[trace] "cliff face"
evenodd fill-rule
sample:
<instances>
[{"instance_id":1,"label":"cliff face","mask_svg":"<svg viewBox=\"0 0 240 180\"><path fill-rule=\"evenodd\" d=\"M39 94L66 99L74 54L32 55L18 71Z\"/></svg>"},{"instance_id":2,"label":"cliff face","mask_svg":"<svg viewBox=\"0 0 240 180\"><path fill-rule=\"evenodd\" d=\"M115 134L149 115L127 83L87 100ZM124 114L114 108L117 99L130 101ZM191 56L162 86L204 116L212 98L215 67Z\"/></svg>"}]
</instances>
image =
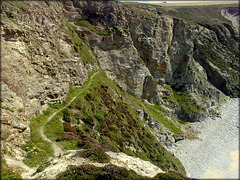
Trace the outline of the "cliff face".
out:
<instances>
[{"instance_id":1,"label":"cliff face","mask_svg":"<svg viewBox=\"0 0 240 180\"><path fill-rule=\"evenodd\" d=\"M141 5L127 6L120 3L107 1L41 2L6 2L2 3L1 41L2 59L1 80L2 90L1 105L2 141L12 151L17 159L23 159L25 152L19 147L27 142L30 135L29 120L34 117L39 116L50 104L64 101L69 90L69 86L81 86L86 80L90 72L99 68L106 72L107 76L118 83L120 87L133 96L161 106L163 112L185 121L198 121L205 117L220 103L220 99L223 94L239 98L239 69L238 34L229 22L222 25L216 24L193 24L177 17L172 16L166 13L159 13L155 6ZM173 143L177 138L168 130L162 130L162 134L158 130L159 140L164 139L163 135L174 137ZM156 120L140 109L139 113L150 124Z\"/></svg>"},{"instance_id":2,"label":"cliff face","mask_svg":"<svg viewBox=\"0 0 240 180\"><path fill-rule=\"evenodd\" d=\"M239 8L237 7L225 7L227 8L223 8L221 11L221 14L227 19L231 21L234 28L235 28L235 32L236 30L239 34Z\"/></svg>"},{"instance_id":3,"label":"cliff face","mask_svg":"<svg viewBox=\"0 0 240 180\"><path fill-rule=\"evenodd\" d=\"M2 102L1 117L2 129L2 138L8 142L12 150L16 146L20 146L27 141L30 133L28 120L42 113L42 110L46 109L48 105L57 102L64 100L69 89L69 85L80 85L88 78L88 73L97 68L96 63L89 64L87 68L83 63L82 58L70 52L71 50L71 45L64 29L60 25L64 23L64 16L62 7L60 3L30 2L32 3L22 2L5 2L2 7L3 11L1 26L2 31L1 46L2 53L1 82L2 90L1 94ZM95 61L95 56L89 53Z\"/></svg>"},{"instance_id":4,"label":"cliff face","mask_svg":"<svg viewBox=\"0 0 240 180\"><path fill-rule=\"evenodd\" d=\"M159 102L164 103L162 99L164 95L162 88L164 84L170 85L176 91L186 92L201 105L207 107L211 106L211 100L219 104L220 91L227 95L234 96L239 96L239 74L238 70L239 66L237 60L239 56L238 49L238 36L231 26L227 24L222 25L206 24L195 24L187 23L183 20L164 14L157 14L157 8L150 6L141 11L141 7L135 6L130 8L122 5L106 2L102 3L88 2L69 3L64 4L70 21L74 22L83 20L87 21L101 29L113 29L112 33L104 37L93 32L87 32L86 27L80 26L78 31L79 35L83 36L89 44L97 53L101 68L105 71L110 78L115 80L128 92L139 98L143 98L155 103ZM209 103L201 104L203 95Z\"/></svg>"}]
</instances>

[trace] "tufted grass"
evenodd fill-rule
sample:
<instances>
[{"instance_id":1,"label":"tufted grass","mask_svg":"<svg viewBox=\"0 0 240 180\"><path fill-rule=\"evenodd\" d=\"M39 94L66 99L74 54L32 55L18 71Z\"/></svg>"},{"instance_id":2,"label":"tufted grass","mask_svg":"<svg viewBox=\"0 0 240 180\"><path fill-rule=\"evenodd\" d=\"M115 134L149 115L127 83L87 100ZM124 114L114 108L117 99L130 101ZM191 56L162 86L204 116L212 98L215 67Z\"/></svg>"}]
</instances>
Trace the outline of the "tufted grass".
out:
<instances>
[{"instance_id":1,"label":"tufted grass","mask_svg":"<svg viewBox=\"0 0 240 180\"><path fill-rule=\"evenodd\" d=\"M53 151L51 147L51 143L47 142L43 140L40 134L40 127L44 125L46 123L48 116L52 114L54 111L54 109L50 108L47 109L49 110L44 111L43 115L40 116L36 118L31 119L30 122L30 126L31 132L30 137L30 141L26 142L28 143L24 145L21 148L27 152L27 156L26 157L23 161L27 166L31 167L35 167L40 164L46 161L47 161L50 156L53 156Z\"/></svg>"},{"instance_id":2,"label":"tufted grass","mask_svg":"<svg viewBox=\"0 0 240 180\"><path fill-rule=\"evenodd\" d=\"M92 25L89 21L85 20L83 20L75 22L76 25L81 26L87 27L88 29L94 32L99 35L104 36L108 36L112 34L113 30L111 29L104 30L100 30L100 29Z\"/></svg>"},{"instance_id":3,"label":"tufted grass","mask_svg":"<svg viewBox=\"0 0 240 180\"><path fill-rule=\"evenodd\" d=\"M7 165L5 159L4 161L2 154L1 156L1 179L5 180L6 179L20 179L18 180L22 179L22 178L20 174L21 174L21 171L20 170L16 168L10 167Z\"/></svg>"},{"instance_id":4,"label":"tufted grass","mask_svg":"<svg viewBox=\"0 0 240 180\"><path fill-rule=\"evenodd\" d=\"M94 65L97 61L95 56L91 48L85 43L83 38L82 38L75 32L76 28L76 27L65 20L65 21L61 26L65 31L65 32L70 38L72 42L73 46L72 53L77 53L81 57L84 64L89 64L87 63Z\"/></svg>"},{"instance_id":5,"label":"tufted grass","mask_svg":"<svg viewBox=\"0 0 240 180\"><path fill-rule=\"evenodd\" d=\"M153 116L154 118L163 124L166 128L170 130L177 136L178 136L178 135L183 133L181 129L170 120L169 120L165 118L164 117L164 113L159 109L155 106L155 107L151 105L144 103L145 106Z\"/></svg>"}]
</instances>

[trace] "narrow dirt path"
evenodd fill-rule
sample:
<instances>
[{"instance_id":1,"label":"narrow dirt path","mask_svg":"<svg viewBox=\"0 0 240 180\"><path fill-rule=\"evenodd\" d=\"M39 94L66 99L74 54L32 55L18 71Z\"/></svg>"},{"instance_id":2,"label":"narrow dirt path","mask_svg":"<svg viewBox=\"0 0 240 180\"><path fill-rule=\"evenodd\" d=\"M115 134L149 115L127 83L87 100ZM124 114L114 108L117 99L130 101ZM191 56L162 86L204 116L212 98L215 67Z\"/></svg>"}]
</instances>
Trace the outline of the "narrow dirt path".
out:
<instances>
[{"instance_id":1,"label":"narrow dirt path","mask_svg":"<svg viewBox=\"0 0 240 180\"><path fill-rule=\"evenodd\" d=\"M90 77L90 80L86 87L81 90L80 91L77 95L73 97L71 101L63 107L55 112L50 116L48 117L47 121L44 125L40 127L40 135L42 136L43 140L44 140L51 143L52 144L53 152L54 150L54 155L55 157L60 156L62 156L64 152L61 147L57 145L57 143L49 139L44 133L44 128L45 126L55 115L63 110L69 106L81 93L91 85L93 77L97 75L99 72L100 71L96 72Z\"/></svg>"},{"instance_id":2,"label":"narrow dirt path","mask_svg":"<svg viewBox=\"0 0 240 180\"><path fill-rule=\"evenodd\" d=\"M50 160L50 165L41 172L36 173L36 168L30 168L26 167L24 172L22 174L23 179L55 179L58 174L66 170L69 165L79 166L82 165L93 165L98 167L102 167L108 164L113 164L118 166L127 168L129 170L134 170L137 174L149 177L154 177L158 173L165 173L160 168L154 165L147 161L145 161L139 158L130 156L123 153L115 153L110 151L106 152L111 158L110 163L101 163L93 162L86 158L77 157L75 156L76 152L82 150L68 150L64 151L53 141L46 137L44 133L44 124L40 129L41 137L46 141L51 143L54 151L54 158ZM90 80L85 88L84 88L75 96L72 99L68 104L55 112L48 118L46 123L48 122L58 113L69 106L79 95L91 85L93 77L97 75L100 72L97 72L92 75ZM61 154L61 157L58 156Z\"/></svg>"}]
</instances>

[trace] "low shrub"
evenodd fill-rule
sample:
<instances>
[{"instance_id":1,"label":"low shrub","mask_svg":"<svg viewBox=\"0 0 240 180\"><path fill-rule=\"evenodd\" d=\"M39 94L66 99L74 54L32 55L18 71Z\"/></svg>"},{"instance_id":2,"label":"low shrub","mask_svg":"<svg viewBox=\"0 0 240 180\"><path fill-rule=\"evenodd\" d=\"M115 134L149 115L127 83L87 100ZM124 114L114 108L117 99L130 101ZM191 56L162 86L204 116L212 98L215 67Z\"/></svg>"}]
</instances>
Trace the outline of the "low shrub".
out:
<instances>
[{"instance_id":1,"label":"low shrub","mask_svg":"<svg viewBox=\"0 0 240 180\"><path fill-rule=\"evenodd\" d=\"M63 121L67 122L71 122L69 110L68 112L68 109L65 109L62 111L63 115Z\"/></svg>"},{"instance_id":2,"label":"low shrub","mask_svg":"<svg viewBox=\"0 0 240 180\"><path fill-rule=\"evenodd\" d=\"M88 149L78 152L77 153L75 156L78 156L83 158L87 158L93 161L95 161L101 163L105 163L109 162L110 158L109 155L108 155L104 152L103 148L99 147L96 147Z\"/></svg>"},{"instance_id":3,"label":"low shrub","mask_svg":"<svg viewBox=\"0 0 240 180\"><path fill-rule=\"evenodd\" d=\"M101 30L98 28L92 25L89 21L85 20L82 20L74 23L77 24L75 25L87 27L88 29L94 32L99 35L104 36L108 36L112 34L113 30L111 29Z\"/></svg>"},{"instance_id":4,"label":"low shrub","mask_svg":"<svg viewBox=\"0 0 240 180\"><path fill-rule=\"evenodd\" d=\"M78 137L75 133L71 132L65 132L63 135L58 137L57 141L70 140L74 140L78 139Z\"/></svg>"},{"instance_id":5,"label":"low shrub","mask_svg":"<svg viewBox=\"0 0 240 180\"><path fill-rule=\"evenodd\" d=\"M80 148L89 149L87 148L92 148L98 146L99 146L99 145L94 138L90 137L86 137L78 141L78 145Z\"/></svg>"},{"instance_id":6,"label":"low shrub","mask_svg":"<svg viewBox=\"0 0 240 180\"><path fill-rule=\"evenodd\" d=\"M90 165L83 165L78 167L70 166L68 170L64 172L59 174L57 177L57 179L82 179L86 180L87 179L91 180L102 179L116 180L125 179L146 179L141 176L137 175L134 171L130 170L128 170L125 168L120 167L113 165L107 165L103 167L98 167Z\"/></svg>"},{"instance_id":7,"label":"low shrub","mask_svg":"<svg viewBox=\"0 0 240 180\"><path fill-rule=\"evenodd\" d=\"M104 116L105 112L101 110L100 110L96 112L95 117L98 121L104 121Z\"/></svg>"},{"instance_id":8,"label":"low shrub","mask_svg":"<svg viewBox=\"0 0 240 180\"><path fill-rule=\"evenodd\" d=\"M65 132L73 132L75 135L77 133L75 129L71 127L71 125L69 123L65 122L63 124L63 128Z\"/></svg>"},{"instance_id":9,"label":"low shrub","mask_svg":"<svg viewBox=\"0 0 240 180\"><path fill-rule=\"evenodd\" d=\"M88 93L87 95L86 93L85 99L88 101L90 101L94 99L92 95L93 94Z\"/></svg>"},{"instance_id":10,"label":"low shrub","mask_svg":"<svg viewBox=\"0 0 240 180\"><path fill-rule=\"evenodd\" d=\"M166 173L160 173L153 178L156 180L163 180L161 179L168 180L188 180L188 179L190 180L190 178L185 177L180 174L173 171L170 171Z\"/></svg>"},{"instance_id":11,"label":"low shrub","mask_svg":"<svg viewBox=\"0 0 240 180\"><path fill-rule=\"evenodd\" d=\"M90 126L94 126L94 121L93 117L89 116L85 117L82 119L84 123L90 125Z\"/></svg>"}]
</instances>

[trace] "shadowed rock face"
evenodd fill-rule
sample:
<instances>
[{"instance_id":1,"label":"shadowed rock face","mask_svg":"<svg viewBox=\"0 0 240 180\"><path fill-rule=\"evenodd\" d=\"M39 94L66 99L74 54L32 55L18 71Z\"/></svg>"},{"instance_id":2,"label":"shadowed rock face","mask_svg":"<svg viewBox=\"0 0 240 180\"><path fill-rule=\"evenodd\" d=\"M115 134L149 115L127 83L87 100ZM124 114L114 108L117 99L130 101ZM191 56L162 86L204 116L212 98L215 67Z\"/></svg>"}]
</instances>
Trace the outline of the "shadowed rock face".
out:
<instances>
[{"instance_id":1,"label":"shadowed rock face","mask_svg":"<svg viewBox=\"0 0 240 180\"><path fill-rule=\"evenodd\" d=\"M227 13L228 13L233 16L232 16L237 18L237 16L239 16L239 8L238 7L228 7L228 8L225 8L226 11L227 11ZM239 17L238 18L239 18Z\"/></svg>"},{"instance_id":2,"label":"shadowed rock face","mask_svg":"<svg viewBox=\"0 0 240 180\"><path fill-rule=\"evenodd\" d=\"M227 19L231 21L233 26L238 33L239 33L239 7L228 7L223 9L222 8L221 14Z\"/></svg>"}]
</instances>

